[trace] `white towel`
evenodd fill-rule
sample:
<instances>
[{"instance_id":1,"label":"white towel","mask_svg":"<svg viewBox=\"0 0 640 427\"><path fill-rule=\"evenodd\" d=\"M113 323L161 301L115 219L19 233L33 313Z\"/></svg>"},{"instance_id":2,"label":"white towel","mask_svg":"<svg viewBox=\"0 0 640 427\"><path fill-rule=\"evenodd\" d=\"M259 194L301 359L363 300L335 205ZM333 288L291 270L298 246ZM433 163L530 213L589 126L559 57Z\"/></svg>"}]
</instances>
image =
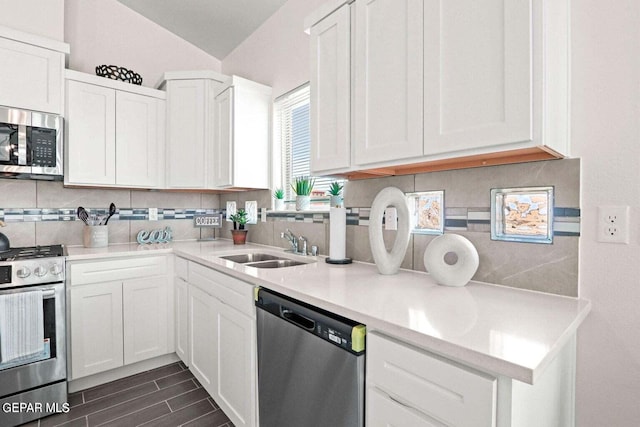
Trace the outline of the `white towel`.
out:
<instances>
[{"instance_id":1,"label":"white towel","mask_svg":"<svg viewBox=\"0 0 640 427\"><path fill-rule=\"evenodd\" d=\"M0 295L0 362L4 363L38 353L43 350L44 337L43 306L43 293L39 290L34 290Z\"/></svg>"}]
</instances>

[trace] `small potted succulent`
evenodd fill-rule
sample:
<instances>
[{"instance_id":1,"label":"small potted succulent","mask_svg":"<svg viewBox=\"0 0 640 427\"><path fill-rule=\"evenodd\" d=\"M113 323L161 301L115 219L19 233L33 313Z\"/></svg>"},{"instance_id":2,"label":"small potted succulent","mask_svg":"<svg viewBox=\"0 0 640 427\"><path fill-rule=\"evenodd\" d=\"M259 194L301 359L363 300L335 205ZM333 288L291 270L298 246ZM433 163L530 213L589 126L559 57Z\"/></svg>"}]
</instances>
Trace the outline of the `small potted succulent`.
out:
<instances>
[{"instance_id":1,"label":"small potted succulent","mask_svg":"<svg viewBox=\"0 0 640 427\"><path fill-rule=\"evenodd\" d=\"M310 210L310 196L312 192L315 182L315 178L307 176L302 176L300 177L296 177L294 182L290 184L292 189L296 194L296 210L299 211Z\"/></svg>"},{"instance_id":2,"label":"small potted succulent","mask_svg":"<svg viewBox=\"0 0 640 427\"><path fill-rule=\"evenodd\" d=\"M231 232L233 239L234 244L246 244L246 237L248 230L244 228L248 220L248 214L244 208L239 208L230 218L233 222L233 228Z\"/></svg>"},{"instance_id":3,"label":"small potted succulent","mask_svg":"<svg viewBox=\"0 0 640 427\"><path fill-rule=\"evenodd\" d=\"M330 185L328 192L330 196L330 207L342 207L343 203L343 199L341 194L343 187L343 185L336 181L333 181Z\"/></svg>"},{"instance_id":4,"label":"small potted succulent","mask_svg":"<svg viewBox=\"0 0 640 427\"><path fill-rule=\"evenodd\" d=\"M279 211L284 210L284 191L282 188L278 188L274 191L273 195L274 199L274 210Z\"/></svg>"}]
</instances>

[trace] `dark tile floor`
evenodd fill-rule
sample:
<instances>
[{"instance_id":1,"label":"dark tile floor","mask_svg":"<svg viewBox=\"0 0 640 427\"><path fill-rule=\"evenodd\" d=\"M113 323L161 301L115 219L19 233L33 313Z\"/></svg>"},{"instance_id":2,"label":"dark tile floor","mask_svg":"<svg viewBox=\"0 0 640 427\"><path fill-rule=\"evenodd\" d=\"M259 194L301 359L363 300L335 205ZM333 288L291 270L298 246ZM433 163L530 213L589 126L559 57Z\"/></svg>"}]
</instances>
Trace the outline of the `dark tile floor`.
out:
<instances>
[{"instance_id":1,"label":"dark tile floor","mask_svg":"<svg viewBox=\"0 0 640 427\"><path fill-rule=\"evenodd\" d=\"M70 412L63 414L57 414L24 425L23 427L50 427L57 426L72 427L113 426L130 427L134 426L163 427L183 426L188 427L233 427L232 423L185 366L179 362L148 371L69 395Z\"/></svg>"}]
</instances>

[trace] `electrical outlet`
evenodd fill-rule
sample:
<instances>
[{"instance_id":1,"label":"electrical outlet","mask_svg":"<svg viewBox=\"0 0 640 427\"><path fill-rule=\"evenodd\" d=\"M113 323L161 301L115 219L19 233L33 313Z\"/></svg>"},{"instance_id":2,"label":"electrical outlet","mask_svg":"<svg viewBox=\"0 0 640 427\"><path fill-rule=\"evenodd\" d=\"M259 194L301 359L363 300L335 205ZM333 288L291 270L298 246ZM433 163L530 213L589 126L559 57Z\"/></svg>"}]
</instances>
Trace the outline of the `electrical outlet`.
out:
<instances>
[{"instance_id":1,"label":"electrical outlet","mask_svg":"<svg viewBox=\"0 0 640 427\"><path fill-rule=\"evenodd\" d=\"M149 221L157 221L158 219L158 208L149 208L148 211Z\"/></svg>"},{"instance_id":2,"label":"electrical outlet","mask_svg":"<svg viewBox=\"0 0 640 427\"><path fill-rule=\"evenodd\" d=\"M385 230L397 230L397 209L394 207L388 207L385 211Z\"/></svg>"},{"instance_id":3,"label":"electrical outlet","mask_svg":"<svg viewBox=\"0 0 640 427\"><path fill-rule=\"evenodd\" d=\"M598 208L598 242L629 244L629 206L602 206Z\"/></svg>"}]
</instances>

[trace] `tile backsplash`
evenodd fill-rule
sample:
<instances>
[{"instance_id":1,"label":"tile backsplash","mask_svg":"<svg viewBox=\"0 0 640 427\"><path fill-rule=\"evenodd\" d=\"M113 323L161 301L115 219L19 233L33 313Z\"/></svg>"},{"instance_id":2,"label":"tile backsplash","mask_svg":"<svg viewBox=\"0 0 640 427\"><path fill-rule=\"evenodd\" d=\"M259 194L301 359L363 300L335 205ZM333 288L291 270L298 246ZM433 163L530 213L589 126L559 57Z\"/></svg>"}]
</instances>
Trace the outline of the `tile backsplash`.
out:
<instances>
[{"instance_id":1,"label":"tile backsplash","mask_svg":"<svg viewBox=\"0 0 640 427\"><path fill-rule=\"evenodd\" d=\"M347 219L346 255L354 260L372 262L368 233L370 206L377 193L384 188L394 186L407 193L445 190L445 233L458 233L469 239L479 251L480 266L473 280L514 287L571 296L578 296L578 258L580 227L580 159L546 161L361 180L347 182L344 189L344 202L348 212ZM491 240L490 226L491 188L531 187L554 186L554 242L549 245ZM294 212L269 213L267 221L249 227L248 241L287 248L288 244L279 234L288 228L298 235L304 235L311 245L318 245L321 254L327 254L329 245L329 214ZM429 242L437 236L413 234L401 268L424 271L423 255ZM266 191L220 194L221 204L234 200L242 204L246 200L257 200L260 208L271 207L270 193ZM396 231L384 231L384 238L389 250L392 246ZM229 224L225 223L222 236L228 235Z\"/></svg>"},{"instance_id":2,"label":"tile backsplash","mask_svg":"<svg viewBox=\"0 0 640 427\"><path fill-rule=\"evenodd\" d=\"M368 238L370 205L380 189L393 186L407 193L444 190L445 233L458 233L468 238L479 251L480 266L473 280L570 296L578 296L578 258L580 227L580 159L546 161L361 180L347 182L344 189L344 203L348 210L346 255L358 261L373 262ZM227 201L234 201L241 207L248 201L256 200L258 210L272 207L271 191L265 190L218 194L183 192L65 188L60 182L0 180L0 219L8 222L2 232L10 238L12 246L60 243L70 245L82 245L82 223L75 220L75 210L79 205L91 209L107 210L109 203L114 202L120 211L109 223L109 243L135 242L137 233L143 229L172 227L176 241L209 237L212 231L193 227L193 213L222 212ZM491 188L528 187L534 186L554 186L553 244L547 245L491 240L490 229ZM329 213L293 212L269 212L267 221L248 226L248 241L287 248L289 244L279 236L288 228L298 235L304 235L311 245L317 245L321 254L327 254L329 246ZM437 236L414 234L411 240L401 268L424 271L423 255L429 242ZM228 238L231 223L223 220L223 229L215 231L217 236ZM384 231L387 248L391 249L396 231ZM158 208L159 221L148 221L148 211L151 207Z\"/></svg>"}]
</instances>

